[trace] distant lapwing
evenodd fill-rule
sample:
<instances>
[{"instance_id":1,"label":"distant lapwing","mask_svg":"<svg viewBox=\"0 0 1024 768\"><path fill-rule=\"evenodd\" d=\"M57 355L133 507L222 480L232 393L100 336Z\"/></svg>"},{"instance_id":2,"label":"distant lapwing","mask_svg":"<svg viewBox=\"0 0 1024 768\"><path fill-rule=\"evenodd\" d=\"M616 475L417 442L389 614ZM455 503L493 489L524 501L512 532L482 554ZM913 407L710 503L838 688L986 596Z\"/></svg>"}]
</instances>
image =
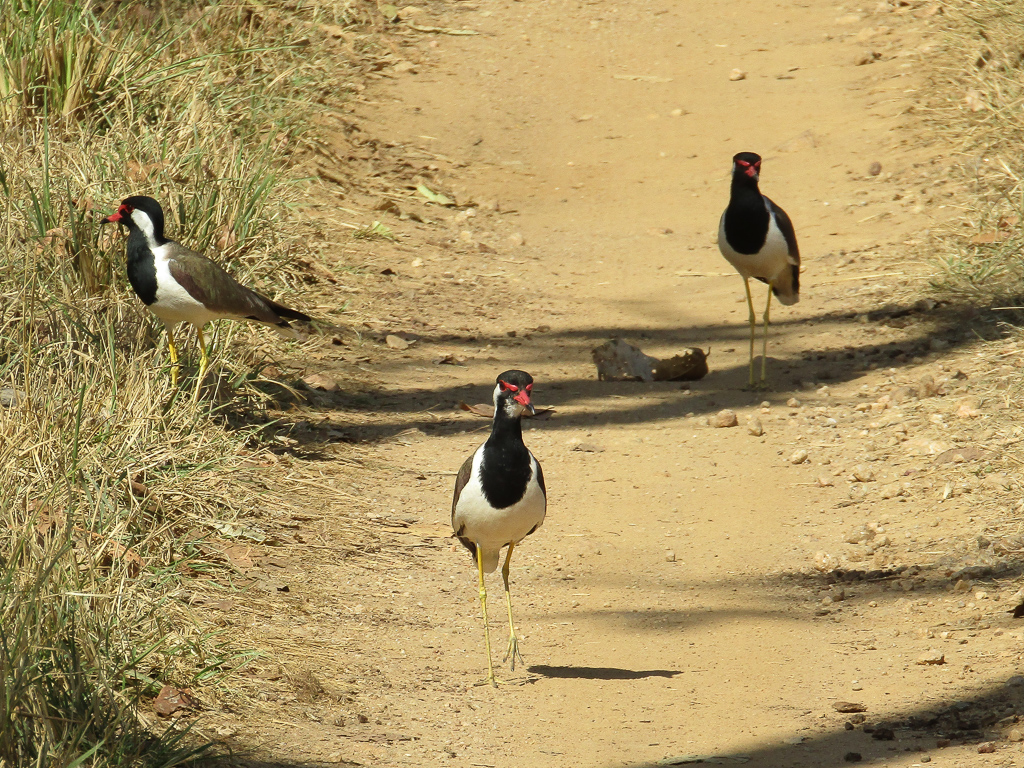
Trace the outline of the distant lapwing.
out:
<instances>
[{"instance_id":1,"label":"distant lapwing","mask_svg":"<svg viewBox=\"0 0 1024 768\"><path fill-rule=\"evenodd\" d=\"M164 214L158 202L147 196L132 196L123 200L117 211L102 221L119 223L129 230L126 249L128 278L136 294L166 326L172 367L172 385L177 386L178 356L172 331L179 322L188 322L196 327L202 355L196 393L209 367L209 359L202 328L209 321L222 318L259 322L295 334L288 320L312 321L308 315L279 304L240 284L218 264L164 236Z\"/></svg>"},{"instance_id":2,"label":"distant lapwing","mask_svg":"<svg viewBox=\"0 0 1024 768\"><path fill-rule=\"evenodd\" d=\"M535 531L544 521L546 510L546 490L540 464L523 443L521 419L525 411L536 412L530 398L534 379L524 371L510 370L499 375L493 395L495 409L490 437L463 464L457 476L452 507L452 525L455 534L474 556L478 570L479 592L485 632L485 643L488 660L488 676L485 682L496 685L491 657L484 574L494 572L499 562L501 548L508 547L502 572L510 627L510 636L504 661L510 660L513 672L517 657L522 661L514 626L509 586L509 565L514 548L524 538Z\"/></svg>"},{"instance_id":3,"label":"distant lapwing","mask_svg":"<svg viewBox=\"0 0 1024 768\"><path fill-rule=\"evenodd\" d=\"M795 304L799 299L800 255L793 226L787 214L759 190L758 183L762 158L755 153L743 152L734 155L730 201L720 220L718 244L722 254L743 277L749 313L750 339L749 385L765 387L769 313L772 293L785 305ZM749 283L751 277L769 285L768 298L763 316L764 328L760 383L754 380L754 352L756 321Z\"/></svg>"}]
</instances>

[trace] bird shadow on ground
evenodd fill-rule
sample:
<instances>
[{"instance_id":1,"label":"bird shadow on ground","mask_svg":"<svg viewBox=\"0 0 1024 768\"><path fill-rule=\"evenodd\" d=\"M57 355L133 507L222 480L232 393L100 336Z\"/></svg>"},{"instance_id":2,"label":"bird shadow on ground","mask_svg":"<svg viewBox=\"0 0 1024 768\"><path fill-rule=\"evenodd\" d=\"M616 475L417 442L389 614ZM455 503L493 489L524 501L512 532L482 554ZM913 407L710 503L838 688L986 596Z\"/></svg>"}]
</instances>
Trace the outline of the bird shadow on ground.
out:
<instances>
[{"instance_id":1,"label":"bird shadow on ground","mask_svg":"<svg viewBox=\"0 0 1024 768\"><path fill-rule=\"evenodd\" d=\"M527 668L528 672L549 678L566 679L611 680L635 680L656 677L671 678L678 674L678 671L666 670L634 670L610 667L562 666L534 665Z\"/></svg>"}]
</instances>

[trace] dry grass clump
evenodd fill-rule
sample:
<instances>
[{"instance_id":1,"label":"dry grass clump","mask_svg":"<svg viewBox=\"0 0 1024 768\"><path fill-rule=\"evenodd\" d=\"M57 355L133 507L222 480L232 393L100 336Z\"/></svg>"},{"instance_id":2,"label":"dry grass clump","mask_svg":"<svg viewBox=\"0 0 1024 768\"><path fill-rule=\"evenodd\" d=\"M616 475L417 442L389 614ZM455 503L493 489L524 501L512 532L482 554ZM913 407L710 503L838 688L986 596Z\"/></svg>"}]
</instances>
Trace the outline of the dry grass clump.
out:
<instances>
[{"instance_id":1,"label":"dry grass clump","mask_svg":"<svg viewBox=\"0 0 1024 768\"><path fill-rule=\"evenodd\" d=\"M984 304L1013 302L1024 296L1024 261L1021 256L1024 215L1024 161L1019 150L1024 140L1024 17L1024 5L1014 0L957 0L943 6L947 23L946 50L932 86L931 100L927 112L937 133L960 149L963 158L950 172L968 189L968 199L960 226L939 236L939 270L933 281L938 291L959 299Z\"/></svg>"},{"instance_id":2,"label":"dry grass clump","mask_svg":"<svg viewBox=\"0 0 1024 768\"><path fill-rule=\"evenodd\" d=\"M0 15L0 235L0 628L0 766L175 766L196 756L183 732L144 715L139 703L166 684L193 689L198 698L245 657L195 625L172 597L187 574L215 575L223 566L199 545L221 519L237 519L251 499L219 480L239 464L255 432L227 431L209 408L192 409L187 385L181 396L169 387L155 321L131 293L123 273L123 247L113 227L101 228L97 219L129 194L151 194L164 204L170 235L217 257L241 278L276 296L309 281L299 262L302 228L287 215L296 194L283 169L289 155L311 136L308 114L345 94L332 84L358 71L358 61L309 53L366 22L371 5L360 0L313 3L164 4L13 0ZM239 324L213 336L215 345L230 345L240 371L257 369L265 356L246 327Z\"/></svg>"}]
</instances>

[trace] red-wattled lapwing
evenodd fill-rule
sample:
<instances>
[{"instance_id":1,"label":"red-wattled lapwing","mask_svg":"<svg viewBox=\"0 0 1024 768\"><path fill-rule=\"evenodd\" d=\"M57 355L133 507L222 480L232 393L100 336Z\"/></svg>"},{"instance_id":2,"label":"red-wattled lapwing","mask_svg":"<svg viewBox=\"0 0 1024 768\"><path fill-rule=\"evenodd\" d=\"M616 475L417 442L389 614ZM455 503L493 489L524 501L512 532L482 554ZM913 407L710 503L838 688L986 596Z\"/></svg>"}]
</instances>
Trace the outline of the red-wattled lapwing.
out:
<instances>
[{"instance_id":1,"label":"red-wattled lapwing","mask_svg":"<svg viewBox=\"0 0 1024 768\"><path fill-rule=\"evenodd\" d=\"M546 511L546 490L540 464L523 443L521 421L524 411L535 412L531 399L533 378L523 371L509 370L499 375L493 395L495 410L490 437L462 466L457 476L452 507L452 525L455 534L474 556L477 566L488 663L488 683L496 685L491 657L484 574L494 572L499 562L501 548L508 547L502 572L509 618L510 636L504 661L510 659L513 672L517 656L522 660L514 627L509 586L509 564L515 546L543 523Z\"/></svg>"},{"instance_id":2,"label":"red-wattled lapwing","mask_svg":"<svg viewBox=\"0 0 1024 768\"><path fill-rule=\"evenodd\" d=\"M129 229L126 249L128 278L136 294L166 326L172 367L172 385L177 386L178 357L172 331L179 322L188 322L196 327L202 355L196 394L210 364L202 328L210 320L225 318L258 322L296 334L287 320L311 321L310 316L279 304L240 284L215 262L165 237L163 211L157 200L144 196L132 196L123 200L116 212L105 218L103 222L117 222Z\"/></svg>"},{"instance_id":3,"label":"red-wattled lapwing","mask_svg":"<svg viewBox=\"0 0 1024 768\"><path fill-rule=\"evenodd\" d=\"M754 352L756 321L749 283L751 277L769 285L768 298L763 316L764 332L760 385L765 386L769 313L772 293L785 305L795 304L799 299L800 256L793 226L787 214L759 190L758 183L762 158L755 153L743 152L734 155L730 201L720 220L718 244L721 252L743 278L749 312L750 342L749 383L751 387L757 386L754 376Z\"/></svg>"}]
</instances>

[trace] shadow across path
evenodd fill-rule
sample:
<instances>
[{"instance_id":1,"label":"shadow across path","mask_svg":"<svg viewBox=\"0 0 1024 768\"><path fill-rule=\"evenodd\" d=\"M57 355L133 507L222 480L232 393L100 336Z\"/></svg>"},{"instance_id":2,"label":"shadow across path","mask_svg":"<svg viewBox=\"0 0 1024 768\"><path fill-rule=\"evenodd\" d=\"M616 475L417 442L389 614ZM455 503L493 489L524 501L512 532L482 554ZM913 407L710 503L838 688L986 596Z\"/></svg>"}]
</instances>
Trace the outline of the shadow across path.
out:
<instances>
[{"instance_id":1,"label":"shadow across path","mask_svg":"<svg viewBox=\"0 0 1024 768\"><path fill-rule=\"evenodd\" d=\"M562 666L534 665L527 668L528 672L549 678L562 679L613 680L635 680L656 677L671 678L678 674L678 671L666 670L634 670L610 667Z\"/></svg>"}]
</instances>

